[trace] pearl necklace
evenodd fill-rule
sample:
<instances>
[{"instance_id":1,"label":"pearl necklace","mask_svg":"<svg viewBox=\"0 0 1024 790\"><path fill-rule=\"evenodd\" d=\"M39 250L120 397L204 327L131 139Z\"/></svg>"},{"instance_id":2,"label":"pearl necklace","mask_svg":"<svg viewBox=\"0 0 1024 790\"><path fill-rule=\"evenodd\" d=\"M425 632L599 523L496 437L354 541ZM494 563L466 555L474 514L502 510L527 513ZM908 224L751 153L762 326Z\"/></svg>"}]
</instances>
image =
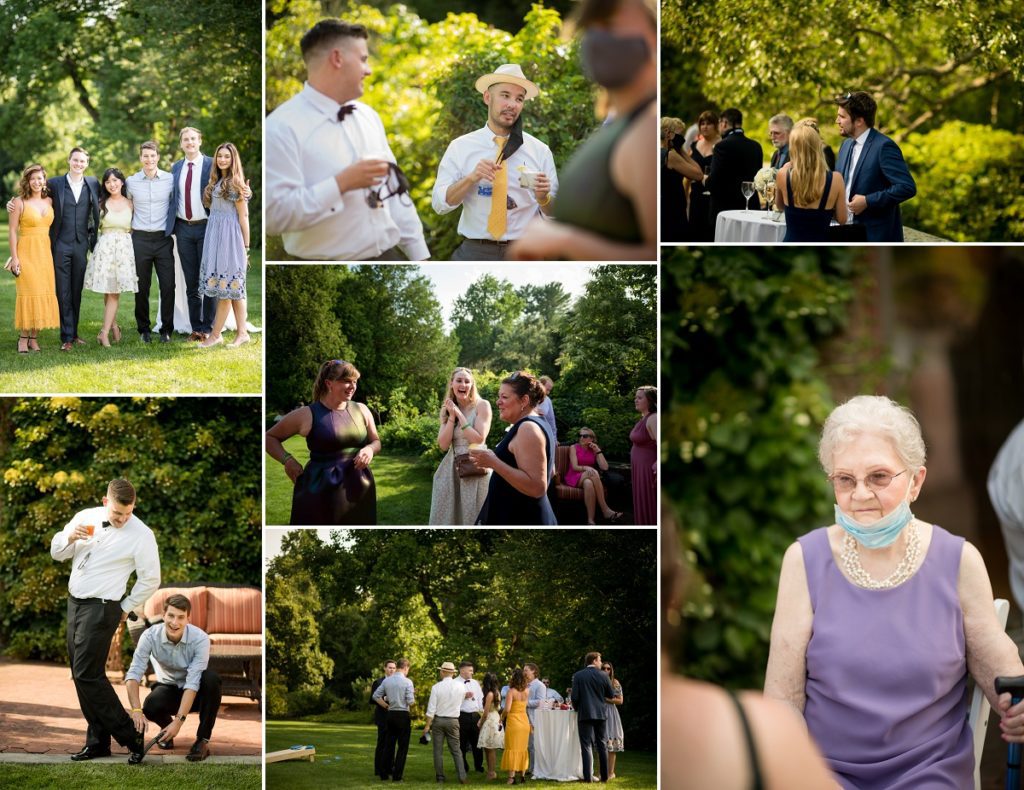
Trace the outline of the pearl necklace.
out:
<instances>
[{"instance_id":1,"label":"pearl necklace","mask_svg":"<svg viewBox=\"0 0 1024 790\"><path fill-rule=\"evenodd\" d=\"M883 580L876 580L867 573L861 563L855 538L849 534L844 534L840 557L847 575L857 586L872 590L890 589L899 585L908 580L915 572L920 553L920 536L916 522L908 527L907 545L904 557L891 574Z\"/></svg>"}]
</instances>

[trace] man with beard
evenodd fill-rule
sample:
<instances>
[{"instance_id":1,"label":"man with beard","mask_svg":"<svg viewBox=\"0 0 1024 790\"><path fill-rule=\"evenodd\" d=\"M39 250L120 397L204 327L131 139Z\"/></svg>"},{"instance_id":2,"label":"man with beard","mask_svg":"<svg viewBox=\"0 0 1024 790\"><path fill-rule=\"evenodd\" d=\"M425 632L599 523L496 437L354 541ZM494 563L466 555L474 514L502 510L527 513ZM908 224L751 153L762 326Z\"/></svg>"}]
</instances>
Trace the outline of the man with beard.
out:
<instances>
[{"instance_id":1,"label":"man with beard","mask_svg":"<svg viewBox=\"0 0 1024 790\"><path fill-rule=\"evenodd\" d=\"M508 243L522 236L528 223L539 214L550 214L558 183L553 156L548 146L522 130L521 113L525 102L540 94L537 85L526 78L518 64L504 64L492 73L481 76L475 83L489 112L486 126L451 141L441 161L432 194L432 206L437 213L445 214L463 205L458 229L464 240L451 256L453 261L505 260Z\"/></svg>"}]
</instances>

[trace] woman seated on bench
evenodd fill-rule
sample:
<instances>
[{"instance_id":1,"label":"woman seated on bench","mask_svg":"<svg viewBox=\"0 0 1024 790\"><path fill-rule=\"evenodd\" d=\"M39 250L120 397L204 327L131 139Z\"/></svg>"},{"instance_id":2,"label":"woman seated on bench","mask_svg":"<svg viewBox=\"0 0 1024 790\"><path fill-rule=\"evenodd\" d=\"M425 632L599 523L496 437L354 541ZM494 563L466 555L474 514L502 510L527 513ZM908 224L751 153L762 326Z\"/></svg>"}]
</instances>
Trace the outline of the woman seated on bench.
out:
<instances>
[{"instance_id":1,"label":"woman seated on bench","mask_svg":"<svg viewBox=\"0 0 1024 790\"><path fill-rule=\"evenodd\" d=\"M623 516L621 512L614 511L607 505L604 487L598 469L608 471L608 464L601 449L597 444L594 432L586 427L582 427L579 434L580 441L571 447L569 453L570 468L566 471L564 482L566 486L582 489L587 513L587 523L591 525L595 524L595 503L599 505L606 520L612 523L616 522Z\"/></svg>"}]
</instances>

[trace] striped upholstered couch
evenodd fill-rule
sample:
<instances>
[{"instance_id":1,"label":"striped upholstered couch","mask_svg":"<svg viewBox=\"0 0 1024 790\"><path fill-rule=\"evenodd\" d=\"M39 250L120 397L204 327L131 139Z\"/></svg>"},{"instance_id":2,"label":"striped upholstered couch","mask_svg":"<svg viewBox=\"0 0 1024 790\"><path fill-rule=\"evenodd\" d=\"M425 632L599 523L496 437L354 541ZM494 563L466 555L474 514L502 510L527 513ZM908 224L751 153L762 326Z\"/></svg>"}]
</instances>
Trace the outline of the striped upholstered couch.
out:
<instances>
[{"instance_id":1,"label":"striped upholstered couch","mask_svg":"<svg viewBox=\"0 0 1024 790\"><path fill-rule=\"evenodd\" d=\"M136 642L145 628L162 622L164 603L170 595L181 594L189 598L191 605L190 622L207 633L211 641L211 665L221 676L224 686L224 693L246 696L259 701L261 695L260 680L262 645L262 596L259 588L233 585L199 584L161 587L148 600L136 625L130 625L129 630Z\"/></svg>"}]
</instances>

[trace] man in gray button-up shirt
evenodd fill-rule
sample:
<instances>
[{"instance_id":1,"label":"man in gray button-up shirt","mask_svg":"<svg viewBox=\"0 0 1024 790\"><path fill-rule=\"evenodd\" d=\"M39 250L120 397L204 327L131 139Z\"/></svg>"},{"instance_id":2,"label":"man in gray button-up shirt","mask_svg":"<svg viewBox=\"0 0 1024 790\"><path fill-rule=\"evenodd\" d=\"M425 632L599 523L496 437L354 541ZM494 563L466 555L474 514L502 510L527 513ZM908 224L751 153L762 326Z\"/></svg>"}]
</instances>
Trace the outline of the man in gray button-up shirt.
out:
<instances>
[{"instance_id":1,"label":"man in gray button-up shirt","mask_svg":"<svg viewBox=\"0 0 1024 790\"><path fill-rule=\"evenodd\" d=\"M410 710L415 701L413 682L407 678L411 662L405 658L400 658L397 662L397 668L394 674L384 679L372 696L376 703L387 710L387 730L381 778L387 780L402 781L411 733L411 719Z\"/></svg>"},{"instance_id":2,"label":"man in gray button-up shirt","mask_svg":"<svg viewBox=\"0 0 1024 790\"><path fill-rule=\"evenodd\" d=\"M174 748L173 740L180 730L189 712L199 710L199 723L196 739L186 759L190 761L201 761L209 755L209 743L221 701L221 682L219 676L209 668L210 640L206 633L188 622L192 604L186 596L177 594L168 597L164 604L163 624L151 627L143 633L136 648L130 669L126 675L126 686L133 722L139 732L145 732L147 719L156 722L163 730L158 746L166 751ZM148 663L152 663L157 679L144 703L140 705L139 687Z\"/></svg>"}]
</instances>

